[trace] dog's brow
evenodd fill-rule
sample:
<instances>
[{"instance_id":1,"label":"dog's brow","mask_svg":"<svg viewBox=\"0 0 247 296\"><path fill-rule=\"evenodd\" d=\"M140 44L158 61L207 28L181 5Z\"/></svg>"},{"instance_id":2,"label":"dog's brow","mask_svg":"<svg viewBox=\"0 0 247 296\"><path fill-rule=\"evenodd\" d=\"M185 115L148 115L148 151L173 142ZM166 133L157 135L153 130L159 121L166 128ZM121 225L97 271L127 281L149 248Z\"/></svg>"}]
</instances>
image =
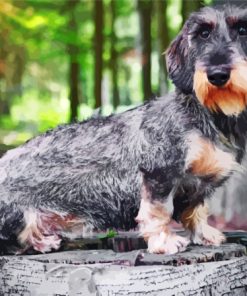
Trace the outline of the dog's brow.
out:
<instances>
[{"instance_id":1,"label":"dog's brow","mask_svg":"<svg viewBox=\"0 0 247 296\"><path fill-rule=\"evenodd\" d=\"M231 9L227 10L226 13L226 20L229 24L233 23L233 24L239 21L246 21L247 19L247 9L245 8L241 9L239 6L239 8Z\"/></svg>"},{"instance_id":2,"label":"dog's brow","mask_svg":"<svg viewBox=\"0 0 247 296\"><path fill-rule=\"evenodd\" d=\"M205 25L215 27L217 20L217 18L214 11L211 10L213 9L208 8L204 8L202 12L192 14L188 22L189 34L194 32L202 26Z\"/></svg>"},{"instance_id":3,"label":"dog's brow","mask_svg":"<svg viewBox=\"0 0 247 296\"><path fill-rule=\"evenodd\" d=\"M207 13L202 13L204 14L199 14L195 16L197 17L194 17L193 21L199 24L206 23L215 23L216 19L215 15L210 15Z\"/></svg>"},{"instance_id":4,"label":"dog's brow","mask_svg":"<svg viewBox=\"0 0 247 296\"><path fill-rule=\"evenodd\" d=\"M214 22L209 20L205 20L204 18L200 18L202 19L195 20L195 23L200 26L206 25L213 26L214 24Z\"/></svg>"},{"instance_id":5,"label":"dog's brow","mask_svg":"<svg viewBox=\"0 0 247 296\"><path fill-rule=\"evenodd\" d=\"M229 26L232 27L237 23L238 23L239 20L238 19L236 16L228 16L227 18L226 16L226 21Z\"/></svg>"},{"instance_id":6,"label":"dog's brow","mask_svg":"<svg viewBox=\"0 0 247 296\"><path fill-rule=\"evenodd\" d=\"M190 35L195 33L203 27L209 27L213 28L215 27L215 23L211 21L207 21L203 18L199 19L198 17L193 23L190 28L188 34Z\"/></svg>"},{"instance_id":7,"label":"dog's brow","mask_svg":"<svg viewBox=\"0 0 247 296\"><path fill-rule=\"evenodd\" d=\"M226 17L226 22L227 22L229 26L233 26L238 23L241 22L247 22L247 15L242 15L244 16L230 16Z\"/></svg>"}]
</instances>

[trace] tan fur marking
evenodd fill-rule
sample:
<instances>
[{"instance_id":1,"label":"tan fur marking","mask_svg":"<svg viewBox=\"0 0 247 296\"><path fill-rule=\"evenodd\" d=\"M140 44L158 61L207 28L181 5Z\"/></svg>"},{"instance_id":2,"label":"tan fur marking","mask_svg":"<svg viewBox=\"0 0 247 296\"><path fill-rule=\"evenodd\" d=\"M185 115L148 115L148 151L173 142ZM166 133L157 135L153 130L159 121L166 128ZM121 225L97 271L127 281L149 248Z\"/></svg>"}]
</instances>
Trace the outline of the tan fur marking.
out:
<instances>
[{"instance_id":1,"label":"tan fur marking","mask_svg":"<svg viewBox=\"0 0 247 296\"><path fill-rule=\"evenodd\" d=\"M191 207L187 209L182 213L181 217L181 221L184 226L187 230L189 230L191 240L196 244L209 245L213 245L218 246L223 242L225 241L225 236L218 230L212 227L207 223L208 213L208 207L204 202L204 205L199 205L195 207Z\"/></svg>"},{"instance_id":2,"label":"tan fur marking","mask_svg":"<svg viewBox=\"0 0 247 296\"><path fill-rule=\"evenodd\" d=\"M187 157L186 162L187 160L186 168L194 174L200 176L214 176L217 180L230 174L231 171L237 169L238 165L235 161L233 156L229 153L223 151L215 146L208 140L196 134L191 134L189 137L189 148Z\"/></svg>"},{"instance_id":3,"label":"tan fur marking","mask_svg":"<svg viewBox=\"0 0 247 296\"><path fill-rule=\"evenodd\" d=\"M245 109L247 105L247 62L242 62L237 64L235 68L231 70L231 75L230 79L225 86L221 87L217 87L213 85L208 81L206 72L201 69L196 69L194 76L194 89L198 99L203 105L212 111L216 112L220 110L227 115L237 115Z\"/></svg>"},{"instance_id":4,"label":"tan fur marking","mask_svg":"<svg viewBox=\"0 0 247 296\"><path fill-rule=\"evenodd\" d=\"M193 231L195 230L197 225L203 221L207 221L208 213L208 206L206 205L200 205L196 207L191 207L187 209L182 213L181 217L181 221L185 228L190 230Z\"/></svg>"}]
</instances>

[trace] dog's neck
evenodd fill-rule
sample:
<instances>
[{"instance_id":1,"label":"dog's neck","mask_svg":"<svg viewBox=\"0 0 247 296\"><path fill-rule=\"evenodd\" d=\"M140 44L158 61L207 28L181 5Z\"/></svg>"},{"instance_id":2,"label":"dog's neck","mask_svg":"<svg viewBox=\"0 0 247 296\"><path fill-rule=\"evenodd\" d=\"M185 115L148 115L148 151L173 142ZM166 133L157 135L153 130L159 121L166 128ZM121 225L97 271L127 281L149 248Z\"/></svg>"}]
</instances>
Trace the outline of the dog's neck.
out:
<instances>
[{"instance_id":1,"label":"dog's neck","mask_svg":"<svg viewBox=\"0 0 247 296\"><path fill-rule=\"evenodd\" d=\"M247 109L237 116L227 116L224 114L220 112L215 113L211 113L212 115L213 120L217 128L226 138L229 142L237 148L238 152L238 160L241 160L243 158L245 150L247 133Z\"/></svg>"},{"instance_id":2,"label":"dog's neck","mask_svg":"<svg viewBox=\"0 0 247 296\"><path fill-rule=\"evenodd\" d=\"M213 112L209 110L203 106L201 104L195 95L182 95L182 104L185 109L189 109L192 114L197 114L200 118L200 120L194 123L198 124L198 128L208 137L218 138L221 144L228 148L236 153L237 161L241 161L244 155L245 151L247 132L247 109L238 116L228 116L220 112Z\"/></svg>"}]
</instances>

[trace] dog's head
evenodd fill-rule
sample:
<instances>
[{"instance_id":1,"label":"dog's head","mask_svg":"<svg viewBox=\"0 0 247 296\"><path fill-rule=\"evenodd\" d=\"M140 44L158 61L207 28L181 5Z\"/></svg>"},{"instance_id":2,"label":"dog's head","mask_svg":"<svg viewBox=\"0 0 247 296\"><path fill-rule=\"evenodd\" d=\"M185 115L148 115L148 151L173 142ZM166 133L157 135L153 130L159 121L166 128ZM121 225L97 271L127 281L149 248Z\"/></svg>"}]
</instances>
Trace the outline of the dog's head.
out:
<instances>
[{"instance_id":1,"label":"dog's head","mask_svg":"<svg viewBox=\"0 0 247 296\"><path fill-rule=\"evenodd\" d=\"M185 24L181 32L169 47L166 53L166 57L168 72L176 87L186 93L192 93L194 90L197 97L202 104L210 110L214 112L220 111L227 115L237 115L243 111L247 105L247 4L246 7L221 6L217 8L205 7L198 12L191 15Z\"/></svg>"}]
</instances>

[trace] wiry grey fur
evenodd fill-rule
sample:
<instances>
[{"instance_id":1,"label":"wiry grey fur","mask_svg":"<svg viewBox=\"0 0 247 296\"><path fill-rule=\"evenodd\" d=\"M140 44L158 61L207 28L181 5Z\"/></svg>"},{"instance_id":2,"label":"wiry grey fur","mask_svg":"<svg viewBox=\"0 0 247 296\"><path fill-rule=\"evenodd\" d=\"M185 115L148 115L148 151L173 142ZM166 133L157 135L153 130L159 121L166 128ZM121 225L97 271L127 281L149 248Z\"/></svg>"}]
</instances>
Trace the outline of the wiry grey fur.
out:
<instances>
[{"instance_id":1,"label":"wiry grey fur","mask_svg":"<svg viewBox=\"0 0 247 296\"><path fill-rule=\"evenodd\" d=\"M206 60L203 50L210 54L205 46L200 45L198 40L193 41L190 49L187 43L187 35L199 14L205 17L213 12L219 21L219 33L223 26L224 14L231 13L239 14L238 8L227 8L223 11L205 8L198 14L194 14L186 24L182 32L173 43L168 52L168 70L177 87L176 92L165 97L150 101L143 105L123 113L105 117L93 118L83 122L60 126L27 142L23 145L6 153L0 160L0 243L13 242L25 225L23 215L27 209L33 209L72 213L84 219L98 229L114 228L127 230L136 226L134 219L137 214L140 201L140 193L143 180L148 183L154 199L164 200L175 187L174 217L178 218L182 211L192 203L198 203L211 194L221 182L214 182L209 176L205 178L193 176L185 168L185 158L190 145L185 139L189 132L196 131L225 151L231 152L240 161L244 152L247 128L245 111L238 117L228 117L221 113L212 114L199 103L192 90L194 65L199 56ZM226 40L227 31L222 36L218 35L218 40L221 44L221 48L233 48L234 55L238 54L243 60L247 55L247 41L232 43ZM222 132L233 145L225 146L220 139ZM247 9L240 11L247 19ZM207 45L213 47L213 41Z\"/></svg>"}]
</instances>

